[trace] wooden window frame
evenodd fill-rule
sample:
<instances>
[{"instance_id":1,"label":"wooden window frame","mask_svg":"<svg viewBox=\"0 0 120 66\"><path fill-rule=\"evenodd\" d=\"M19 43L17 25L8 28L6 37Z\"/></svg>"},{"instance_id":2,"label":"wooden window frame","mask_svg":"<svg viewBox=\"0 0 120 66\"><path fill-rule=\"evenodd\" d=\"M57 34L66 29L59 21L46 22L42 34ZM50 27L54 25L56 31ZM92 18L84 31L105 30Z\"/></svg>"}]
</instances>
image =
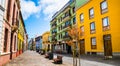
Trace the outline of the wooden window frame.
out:
<instances>
[{"instance_id":1,"label":"wooden window frame","mask_svg":"<svg viewBox=\"0 0 120 66\"><path fill-rule=\"evenodd\" d=\"M7 52L7 48L8 40L8 34L9 32L7 28L5 28L5 32L4 39L4 43L3 52Z\"/></svg>"},{"instance_id":2,"label":"wooden window frame","mask_svg":"<svg viewBox=\"0 0 120 66\"><path fill-rule=\"evenodd\" d=\"M89 19L90 19L94 18L94 8L93 7L89 9ZM90 12L93 8L93 14L91 16L91 12Z\"/></svg>"},{"instance_id":3,"label":"wooden window frame","mask_svg":"<svg viewBox=\"0 0 120 66\"><path fill-rule=\"evenodd\" d=\"M109 23L109 17L103 17L105 18L102 18L102 23L103 31L111 30L110 29L110 23L109 25L110 21ZM107 18L108 22L107 20L107 26L104 26L104 21L103 20L106 18Z\"/></svg>"},{"instance_id":4,"label":"wooden window frame","mask_svg":"<svg viewBox=\"0 0 120 66\"><path fill-rule=\"evenodd\" d=\"M97 42L94 43L96 43L95 45L93 45L92 40L93 39L95 39L95 41L96 41L96 38L97 37L91 37L91 49L97 49L97 45Z\"/></svg>"},{"instance_id":5,"label":"wooden window frame","mask_svg":"<svg viewBox=\"0 0 120 66\"><path fill-rule=\"evenodd\" d=\"M84 21L84 14L82 12L80 15L80 23L83 23ZM81 17L83 14L83 19L81 19Z\"/></svg>"},{"instance_id":6,"label":"wooden window frame","mask_svg":"<svg viewBox=\"0 0 120 66\"><path fill-rule=\"evenodd\" d=\"M16 44L17 40L15 35L14 40L14 52L16 49Z\"/></svg>"},{"instance_id":7,"label":"wooden window frame","mask_svg":"<svg viewBox=\"0 0 120 66\"><path fill-rule=\"evenodd\" d=\"M84 29L84 26L81 26L80 29L81 33L80 31L80 36L84 36L84 34L85 28L83 32L81 29L83 27Z\"/></svg>"},{"instance_id":8,"label":"wooden window frame","mask_svg":"<svg viewBox=\"0 0 120 66\"><path fill-rule=\"evenodd\" d=\"M7 14L6 17L8 22L10 19L11 14L10 16L10 14L12 13L10 13L11 11L10 7L11 9L11 5L12 1L11 3L12 0L8 0L7 9Z\"/></svg>"},{"instance_id":9,"label":"wooden window frame","mask_svg":"<svg viewBox=\"0 0 120 66\"><path fill-rule=\"evenodd\" d=\"M107 0L105 0L100 3L101 14L107 13L108 11L108 5ZM107 4L107 8L103 9L102 10L102 5L105 1Z\"/></svg>"},{"instance_id":10,"label":"wooden window frame","mask_svg":"<svg viewBox=\"0 0 120 66\"><path fill-rule=\"evenodd\" d=\"M90 33L93 34L96 32L95 26L95 22L91 22L90 25ZM91 29L91 24L94 23L94 29Z\"/></svg>"}]
</instances>

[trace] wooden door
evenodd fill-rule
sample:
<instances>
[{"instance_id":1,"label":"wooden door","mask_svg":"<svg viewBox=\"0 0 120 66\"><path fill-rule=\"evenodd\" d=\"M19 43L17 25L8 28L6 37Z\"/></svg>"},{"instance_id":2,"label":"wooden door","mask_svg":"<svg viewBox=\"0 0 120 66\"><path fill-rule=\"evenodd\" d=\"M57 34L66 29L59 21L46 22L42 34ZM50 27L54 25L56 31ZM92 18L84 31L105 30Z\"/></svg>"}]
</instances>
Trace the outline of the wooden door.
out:
<instances>
[{"instance_id":1,"label":"wooden door","mask_svg":"<svg viewBox=\"0 0 120 66\"><path fill-rule=\"evenodd\" d=\"M104 42L104 55L107 56L112 56L112 48L111 39L111 35L105 35L103 36Z\"/></svg>"},{"instance_id":2,"label":"wooden door","mask_svg":"<svg viewBox=\"0 0 120 66\"><path fill-rule=\"evenodd\" d=\"M80 54L85 54L85 40L83 39L81 40L80 41Z\"/></svg>"}]
</instances>

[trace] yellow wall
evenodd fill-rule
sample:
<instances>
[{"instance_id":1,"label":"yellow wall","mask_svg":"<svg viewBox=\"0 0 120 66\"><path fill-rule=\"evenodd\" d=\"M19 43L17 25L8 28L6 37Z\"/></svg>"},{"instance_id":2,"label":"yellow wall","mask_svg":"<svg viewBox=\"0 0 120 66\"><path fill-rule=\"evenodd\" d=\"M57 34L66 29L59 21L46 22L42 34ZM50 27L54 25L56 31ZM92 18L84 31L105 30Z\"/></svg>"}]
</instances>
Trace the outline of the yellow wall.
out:
<instances>
[{"instance_id":1,"label":"yellow wall","mask_svg":"<svg viewBox=\"0 0 120 66\"><path fill-rule=\"evenodd\" d=\"M113 53L114 52L120 52L120 29L119 31L120 27L120 7L119 9L120 3L119 5L120 1L120 0L107 0L108 8L108 12L104 14L101 14L100 3L104 0L90 0L89 2L78 9L76 11L76 17L77 23L79 28L84 25L85 35L79 39L85 39L85 51L87 52L91 51L89 52L102 52L104 51L103 44L104 46L103 41L103 35L107 34L111 34L112 46ZM103 31L102 26L102 18L106 17L107 15L109 18L110 26L110 30L108 31ZM96 37L97 47L97 49L91 49L91 37ZM95 26L96 32L95 34L90 34L90 23L94 21L95 22ZM93 19L89 19L89 9L93 7L94 9L94 17ZM83 13L84 13L84 23L81 24L80 21L80 14Z\"/></svg>"},{"instance_id":2,"label":"yellow wall","mask_svg":"<svg viewBox=\"0 0 120 66\"><path fill-rule=\"evenodd\" d=\"M43 46L42 44L43 47L41 48L46 49L44 48L48 49L48 44L49 44L51 43L47 41L51 41L49 40L50 34L50 32L48 31L44 33L43 32L42 38L42 42Z\"/></svg>"},{"instance_id":3,"label":"yellow wall","mask_svg":"<svg viewBox=\"0 0 120 66\"><path fill-rule=\"evenodd\" d=\"M21 18L19 22L18 35L18 50L21 50L22 49L22 45L24 42L24 28Z\"/></svg>"}]
</instances>

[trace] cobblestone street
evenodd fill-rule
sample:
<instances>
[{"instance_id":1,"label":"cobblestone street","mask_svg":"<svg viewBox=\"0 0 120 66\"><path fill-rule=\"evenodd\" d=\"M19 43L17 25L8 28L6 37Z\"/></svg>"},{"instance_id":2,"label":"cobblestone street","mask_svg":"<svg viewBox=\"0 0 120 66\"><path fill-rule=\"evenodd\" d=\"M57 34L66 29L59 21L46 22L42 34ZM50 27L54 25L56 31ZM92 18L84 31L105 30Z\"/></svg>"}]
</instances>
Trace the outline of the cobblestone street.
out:
<instances>
[{"instance_id":1,"label":"cobblestone street","mask_svg":"<svg viewBox=\"0 0 120 66\"><path fill-rule=\"evenodd\" d=\"M69 55L63 55L63 64L57 64L51 63L54 61L52 60L51 60L44 58L44 55L41 55L37 53L34 51L27 51L23 53L23 54L16 58L12 60L12 61L5 65L6 66L74 66L72 64L73 60L71 56ZM104 60L100 57L90 56L82 56L80 62L81 62L81 66L119 66L120 65L119 62L119 58L118 60L112 59L114 60ZM54 56L55 58L57 54L54 54Z\"/></svg>"},{"instance_id":2,"label":"cobblestone street","mask_svg":"<svg viewBox=\"0 0 120 66\"><path fill-rule=\"evenodd\" d=\"M25 52L21 55L13 60L9 63L4 66L73 66L67 63L63 62L63 64L57 64L51 63L54 61L52 60L51 60L44 58L44 55L40 55L34 51L27 51Z\"/></svg>"}]
</instances>

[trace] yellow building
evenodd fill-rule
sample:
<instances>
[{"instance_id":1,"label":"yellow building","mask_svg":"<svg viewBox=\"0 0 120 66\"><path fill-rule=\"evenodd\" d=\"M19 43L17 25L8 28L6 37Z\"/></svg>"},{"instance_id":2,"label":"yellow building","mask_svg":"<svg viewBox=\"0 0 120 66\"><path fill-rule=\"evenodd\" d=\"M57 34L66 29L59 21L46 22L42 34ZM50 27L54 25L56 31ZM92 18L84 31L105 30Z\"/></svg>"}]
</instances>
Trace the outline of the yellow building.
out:
<instances>
[{"instance_id":1,"label":"yellow building","mask_svg":"<svg viewBox=\"0 0 120 66\"><path fill-rule=\"evenodd\" d=\"M78 26L80 29L80 53L83 54L104 54L106 56L111 56L115 54L119 54L120 52L120 34L119 36L120 32L120 25L119 27L120 23L120 16L119 18L120 12L120 7L119 9L120 3L119 5L120 1L120 0L76 0L76 19Z\"/></svg>"},{"instance_id":2,"label":"yellow building","mask_svg":"<svg viewBox=\"0 0 120 66\"><path fill-rule=\"evenodd\" d=\"M42 38L42 42L43 46L42 44L42 49L45 49L47 51L51 50L50 39L50 32L48 31L44 33L43 32Z\"/></svg>"},{"instance_id":3,"label":"yellow building","mask_svg":"<svg viewBox=\"0 0 120 66\"><path fill-rule=\"evenodd\" d=\"M20 15L19 20L20 18L19 22L18 35L18 43L17 47L18 53L17 52L18 55L22 53L23 52L24 44L24 37L25 29L24 31L25 26L24 23L21 12Z\"/></svg>"}]
</instances>

